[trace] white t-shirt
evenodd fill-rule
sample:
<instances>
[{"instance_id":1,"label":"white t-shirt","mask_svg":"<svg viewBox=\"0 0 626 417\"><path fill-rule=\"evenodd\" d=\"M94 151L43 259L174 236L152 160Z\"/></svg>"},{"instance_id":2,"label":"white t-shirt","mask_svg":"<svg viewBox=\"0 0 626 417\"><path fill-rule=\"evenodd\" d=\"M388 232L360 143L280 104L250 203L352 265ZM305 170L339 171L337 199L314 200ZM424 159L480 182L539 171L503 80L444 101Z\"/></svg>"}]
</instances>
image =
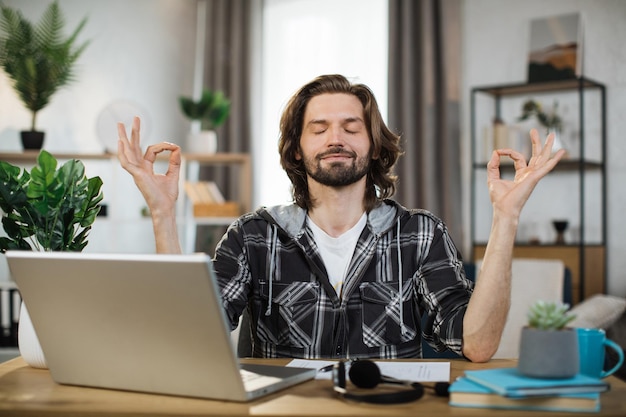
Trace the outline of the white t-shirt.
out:
<instances>
[{"instance_id":1,"label":"white t-shirt","mask_svg":"<svg viewBox=\"0 0 626 417\"><path fill-rule=\"evenodd\" d=\"M367 216L364 212L358 222L350 229L340 236L335 238L330 236L315 224L310 217L307 216L307 222L313 233L314 237L327 271L331 283L336 290L337 294L341 296L341 289L359 237L367 222Z\"/></svg>"}]
</instances>

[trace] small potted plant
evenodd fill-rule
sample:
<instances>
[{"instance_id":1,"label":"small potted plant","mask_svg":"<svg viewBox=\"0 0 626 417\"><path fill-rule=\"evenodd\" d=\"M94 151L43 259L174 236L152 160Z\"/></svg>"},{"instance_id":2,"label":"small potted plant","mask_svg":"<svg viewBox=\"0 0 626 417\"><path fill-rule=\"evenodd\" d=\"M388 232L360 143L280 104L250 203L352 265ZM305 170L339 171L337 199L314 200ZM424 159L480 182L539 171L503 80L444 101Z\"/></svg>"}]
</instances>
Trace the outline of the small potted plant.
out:
<instances>
[{"instance_id":1,"label":"small potted plant","mask_svg":"<svg viewBox=\"0 0 626 417\"><path fill-rule=\"evenodd\" d=\"M31 112L31 123L30 130L20 132L24 149L41 149L44 139L44 132L37 130L36 120L38 112L48 105L57 90L74 80L74 65L86 47L88 42L76 45L77 36L86 24L86 18L82 20L70 36L66 38L62 33L65 23L57 1L53 1L45 11L39 23L35 25L25 18L20 11L0 4L0 65L11 81L14 89L26 108Z\"/></svg>"},{"instance_id":2,"label":"small potted plant","mask_svg":"<svg viewBox=\"0 0 626 417\"><path fill-rule=\"evenodd\" d=\"M553 153L564 147L561 140L561 132L563 124L562 119L558 113L558 102L555 100L552 110L548 112L544 110L543 106L535 100L529 99L522 105L522 114L518 119L518 121L524 121L534 117L546 130L546 134L554 133L555 137L553 148Z\"/></svg>"},{"instance_id":3,"label":"small potted plant","mask_svg":"<svg viewBox=\"0 0 626 417\"><path fill-rule=\"evenodd\" d=\"M103 196L101 192L102 180L98 177L86 178L84 164L78 160L69 160L57 169L57 160L46 151L41 151L36 164L30 172L0 160L0 209L2 213L2 225L6 236L0 237L0 254L10 250L67 251L81 252L88 243L87 238L100 207ZM47 367L25 305L21 305L18 338L20 353L29 365L37 367Z\"/></svg>"},{"instance_id":4,"label":"small potted plant","mask_svg":"<svg viewBox=\"0 0 626 417\"><path fill-rule=\"evenodd\" d=\"M202 94L199 100L195 100L189 97L178 97L183 114L195 124L192 128L192 132L188 138L188 147L190 152L205 153L215 153L217 149L217 135L215 130L225 122L230 112L230 100L220 91L215 92L210 90L205 89Z\"/></svg>"},{"instance_id":5,"label":"small potted plant","mask_svg":"<svg viewBox=\"0 0 626 417\"><path fill-rule=\"evenodd\" d=\"M528 376L542 378L564 378L571 377L578 373L579 367L578 338L577 333L574 329L566 326L575 318L575 315L568 313L569 305L543 301L539 300L532 305L528 314L528 325L522 329L518 367L519 372Z\"/></svg>"},{"instance_id":6,"label":"small potted plant","mask_svg":"<svg viewBox=\"0 0 626 417\"><path fill-rule=\"evenodd\" d=\"M544 111L543 106L537 101L530 99L523 104L522 110L522 114L518 119L518 121L524 121L534 116L540 124L547 129L548 132L553 131L560 131L562 127L562 120L558 113L558 102L555 102L551 112Z\"/></svg>"}]
</instances>

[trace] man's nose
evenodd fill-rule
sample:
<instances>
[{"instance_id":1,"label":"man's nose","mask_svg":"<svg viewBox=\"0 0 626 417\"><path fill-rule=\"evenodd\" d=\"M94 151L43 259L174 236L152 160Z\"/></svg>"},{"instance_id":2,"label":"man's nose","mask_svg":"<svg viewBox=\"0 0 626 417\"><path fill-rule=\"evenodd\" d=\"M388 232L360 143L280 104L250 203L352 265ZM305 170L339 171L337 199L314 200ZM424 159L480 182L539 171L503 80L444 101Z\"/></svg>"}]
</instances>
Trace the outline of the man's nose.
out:
<instances>
[{"instance_id":1,"label":"man's nose","mask_svg":"<svg viewBox=\"0 0 626 417\"><path fill-rule=\"evenodd\" d=\"M345 133L341 127L333 127L329 128L329 130L330 135L329 140L329 145L336 146L341 146L345 143L344 136Z\"/></svg>"}]
</instances>

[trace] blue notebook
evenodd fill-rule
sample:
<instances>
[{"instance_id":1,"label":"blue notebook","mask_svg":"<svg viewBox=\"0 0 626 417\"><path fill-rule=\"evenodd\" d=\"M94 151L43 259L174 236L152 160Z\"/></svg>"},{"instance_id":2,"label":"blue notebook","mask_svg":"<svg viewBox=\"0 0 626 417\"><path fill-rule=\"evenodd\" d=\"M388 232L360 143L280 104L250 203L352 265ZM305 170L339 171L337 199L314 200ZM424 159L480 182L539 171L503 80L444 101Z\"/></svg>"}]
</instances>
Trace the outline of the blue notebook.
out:
<instances>
[{"instance_id":1,"label":"blue notebook","mask_svg":"<svg viewBox=\"0 0 626 417\"><path fill-rule=\"evenodd\" d=\"M461 377L450 385L450 405L456 407L485 408L494 408L510 410L551 411L576 412L585 413L600 411L600 394L596 392L577 394L566 394L537 397L511 398L497 394L489 389L466 378Z\"/></svg>"},{"instance_id":2,"label":"blue notebook","mask_svg":"<svg viewBox=\"0 0 626 417\"><path fill-rule=\"evenodd\" d=\"M602 380L579 374L571 378L553 379L527 377L518 372L517 368L500 368L493 369L466 371L465 376L469 379L503 396L515 398L534 396L547 396L561 394L598 393L607 391L611 386Z\"/></svg>"},{"instance_id":3,"label":"blue notebook","mask_svg":"<svg viewBox=\"0 0 626 417\"><path fill-rule=\"evenodd\" d=\"M450 394L449 405L459 407L504 409L538 411L584 412L596 412L600 411L600 393L567 394L548 396L516 398L504 397L479 384L473 382L467 378L461 377L451 384L449 391Z\"/></svg>"}]
</instances>

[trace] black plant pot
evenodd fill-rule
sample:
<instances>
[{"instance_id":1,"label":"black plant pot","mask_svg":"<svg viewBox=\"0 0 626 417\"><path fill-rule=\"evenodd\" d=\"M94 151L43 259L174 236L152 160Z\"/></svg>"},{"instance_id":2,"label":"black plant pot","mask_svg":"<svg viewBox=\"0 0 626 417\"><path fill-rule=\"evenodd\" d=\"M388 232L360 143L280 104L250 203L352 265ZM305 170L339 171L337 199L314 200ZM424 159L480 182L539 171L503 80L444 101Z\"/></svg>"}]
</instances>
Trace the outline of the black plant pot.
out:
<instances>
[{"instance_id":1,"label":"black plant pot","mask_svg":"<svg viewBox=\"0 0 626 417\"><path fill-rule=\"evenodd\" d=\"M45 133L41 131L21 131L21 139L24 150L38 150L42 149L44 138Z\"/></svg>"}]
</instances>

